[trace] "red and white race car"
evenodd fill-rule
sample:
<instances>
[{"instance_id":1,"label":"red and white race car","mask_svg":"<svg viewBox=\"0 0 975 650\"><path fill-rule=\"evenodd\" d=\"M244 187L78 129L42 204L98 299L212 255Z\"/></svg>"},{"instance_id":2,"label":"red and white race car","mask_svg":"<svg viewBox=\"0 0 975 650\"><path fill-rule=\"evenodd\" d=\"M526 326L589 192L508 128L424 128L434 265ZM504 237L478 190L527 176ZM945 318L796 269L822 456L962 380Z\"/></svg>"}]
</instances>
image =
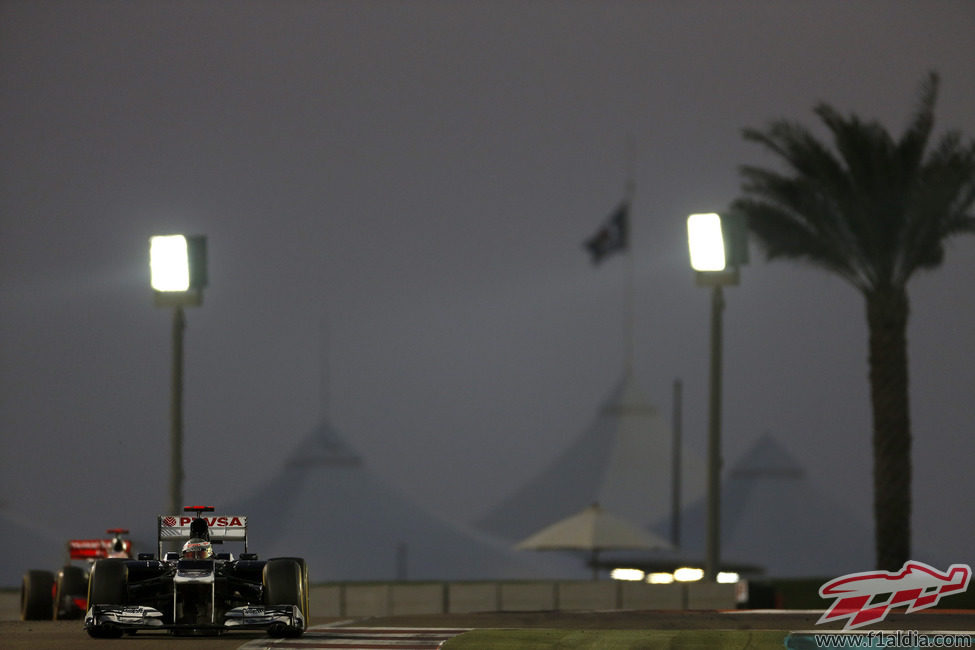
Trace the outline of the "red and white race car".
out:
<instances>
[{"instance_id":1,"label":"red and white race car","mask_svg":"<svg viewBox=\"0 0 975 650\"><path fill-rule=\"evenodd\" d=\"M122 537L130 532L126 529L108 529L106 533L114 536L109 539L75 539L67 542L68 562L56 573L44 570L30 570L24 574L21 590L21 620L70 619L82 618L87 609L88 585L91 565L98 559L109 558L132 558L132 541ZM71 564L70 561L84 561L84 565Z\"/></svg>"}]
</instances>

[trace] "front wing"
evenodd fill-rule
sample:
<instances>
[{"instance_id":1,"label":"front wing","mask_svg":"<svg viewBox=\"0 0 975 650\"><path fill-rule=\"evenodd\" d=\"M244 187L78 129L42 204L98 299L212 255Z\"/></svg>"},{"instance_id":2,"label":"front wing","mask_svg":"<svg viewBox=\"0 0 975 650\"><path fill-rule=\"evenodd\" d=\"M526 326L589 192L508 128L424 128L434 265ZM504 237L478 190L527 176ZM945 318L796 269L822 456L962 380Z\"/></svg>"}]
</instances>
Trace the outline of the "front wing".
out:
<instances>
[{"instance_id":1,"label":"front wing","mask_svg":"<svg viewBox=\"0 0 975 650\"><path fill-rule=\"evenodd\" d=\"M304 631L306 622L298 606L291 605L265 606L245 606L232 609L226 612L222 623L213 623L209 622L168 624L164 622L164 614L159 610L148 606L94 605L87 612L84 623L86 630L110 630L129 633L141 630L202 631L218 632L232 630L266 629L277 635L286 636L298 636Z\"/></svg>"}]
</instances>

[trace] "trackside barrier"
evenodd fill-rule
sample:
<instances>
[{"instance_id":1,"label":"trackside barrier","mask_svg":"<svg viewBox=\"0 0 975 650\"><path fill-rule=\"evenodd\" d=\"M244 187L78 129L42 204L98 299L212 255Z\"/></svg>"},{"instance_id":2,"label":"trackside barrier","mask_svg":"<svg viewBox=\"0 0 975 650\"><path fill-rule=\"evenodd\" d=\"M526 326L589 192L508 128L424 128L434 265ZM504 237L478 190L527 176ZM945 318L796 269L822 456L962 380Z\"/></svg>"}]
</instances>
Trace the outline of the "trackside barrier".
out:
<instances>
[{"instance_id":1,"label":"trackside barrier","mask_svg":"<svg viewBox=\"0 0 975 650\"><path fill-rule=\"evenodd\" d=\"M501 581L497 582L337 583L311 586L311 610L314 616L342 617L391 616L397 615L505 611L580 611L626 609L732 609L736 608L735 585L707 583L690 583L662 585L617 581Z\"/></svg>"}]
</instances>

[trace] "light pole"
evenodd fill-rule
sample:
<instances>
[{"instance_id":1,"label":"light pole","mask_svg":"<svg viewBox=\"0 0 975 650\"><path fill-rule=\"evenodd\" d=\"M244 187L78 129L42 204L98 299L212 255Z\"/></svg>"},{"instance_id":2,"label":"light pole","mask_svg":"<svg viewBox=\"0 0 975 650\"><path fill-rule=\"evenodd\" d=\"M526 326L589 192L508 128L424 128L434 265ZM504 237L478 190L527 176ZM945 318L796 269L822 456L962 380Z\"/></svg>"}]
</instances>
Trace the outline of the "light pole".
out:
<instances>
[{"instance_id":1,"label":"light pole","mask_svg":"<svg viewBox=\"0 0 975 650\"><path fill-rule=\"evenodd\" d=\"M722 218L714 213L689 215L687 223L691 265L696 272L696 281L699 286L712 287L711 316L708 428L707 511L705 577L711 581L715 581L720 570L720 545L721 497L720 493L721 447L722 350L722 319L724 307L723 287L738 284L739 276L737 264L728 271L726 263L726 244L722 229Z\"/></svg>"},{"instance_id":2,"label":"light pole","mask_svg":"<svg viewBox=\"0 0 975 650\"><path fill-rule=\"evenodd\" d=\"M163 235L150 237L150 279L156 306L173 307L172 334L173 349L172 364L170 418L171 463L170 468L169 512L181 513L183 474L182 452L183 430L182 405L183 381L183 335L185 328L184 306L201 306L203 290L207 283L206 254L206 236Z\"/></svg>"}]
</instances>

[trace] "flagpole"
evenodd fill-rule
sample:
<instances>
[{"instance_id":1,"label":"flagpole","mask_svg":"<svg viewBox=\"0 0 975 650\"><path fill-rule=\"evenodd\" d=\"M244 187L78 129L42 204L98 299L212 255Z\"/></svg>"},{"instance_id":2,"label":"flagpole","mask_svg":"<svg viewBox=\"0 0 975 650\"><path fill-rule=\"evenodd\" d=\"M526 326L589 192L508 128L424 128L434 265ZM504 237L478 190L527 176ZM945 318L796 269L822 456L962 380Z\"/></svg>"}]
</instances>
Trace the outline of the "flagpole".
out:
<instances>
[{"instance_id":1,"label":"flagpole","mask_svg":"<svg viewBox=\"0 0 975 650\"><path fill-rule=\"evenodd\" d=\"M623 322L624 332L624 357L625 371L627 379L632 379L635 353L634 274L632 220L632 203L635 192L634 169L635 145L631 136L627 141L627 178L624 189L627 214L627 243L625 253L624 304Z\"/></svg>"},{"instance_id":2,"label":"flagpole","mask_svg":"<svg viewBox=\"0 0 975 650\"><path fill-rule=\"evenodd\" d=\"M583 248L589 252L593 264L598 265L609 254L622 253L625 258L623 265L623 293L622 308L623 362L626 379L632 379L635 352L634 301L634 265L631 239L630 210L635 190L632 167L633 149L632 141L627 142L627 179L625 183L624 199L609 216L594 235L583 242Z\"/></svg>"},{"instance_id":3,"label":"flagpole","mask_svg":"<svg viewBox=\"0 0 975 650\"><path fill-rule=\"evenodd\" d=\"M330 415L330 377L329 356L330 352L329 329L327 320L324 314L320 319L320 338L319 345L320 349L319 388L319 417L321 421L325 421Z\"/></svg>"},{"instance_id":4,"label":"flagpole","mask_svg":"<svg viewBox=\"0 0 975 650\"><path fill-rule=\"evenodd\" d=\"M623 322L624 350L624 358L625 370L627 378L632 378L633 372L635 330L634 325L634 269L632 247L629 242L625 253Z\"/></svg>"}]
</instances>

